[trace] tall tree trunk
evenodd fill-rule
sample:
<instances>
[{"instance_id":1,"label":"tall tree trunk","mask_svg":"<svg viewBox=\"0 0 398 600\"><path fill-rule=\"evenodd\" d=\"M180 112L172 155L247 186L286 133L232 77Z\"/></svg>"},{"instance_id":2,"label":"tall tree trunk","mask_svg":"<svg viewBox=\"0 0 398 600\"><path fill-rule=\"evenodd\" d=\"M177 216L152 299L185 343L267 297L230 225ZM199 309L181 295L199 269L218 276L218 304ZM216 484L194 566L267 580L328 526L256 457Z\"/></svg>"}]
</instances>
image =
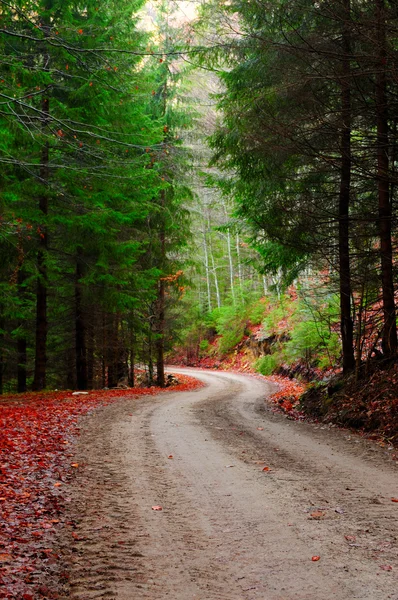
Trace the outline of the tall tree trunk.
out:
<instances>
[{"instance_id":1,"label":"tall tree trunk","mask_svg":"<svg viewBox=\"0 0 398 600\"><path fill-rule=\"evenodd\" d=\"M155 341L156 355L157 373L156 382L159 387L165 387L164 354L165 322L165 281L163 277L161 277L158 283L158 296L156 304L156 332L157 336ZM166 196L165 191L161 191L161 204L162 210L160 230L160 266L162 273L164 269L166 257L166 235L164 217L164 213L166 201Z\"/></svg>"},{"instance_id":2,"label":"tall tree trunk","mask_svg":"<svg viewBox=\"0 0 398 600\"><path fill-rule=\"evenodd\" d=\"M209 259L209 255L207 239L207 231L206 224L204 224L203 236L204 242L205 266L206 275L207 293L207 308L208 312L212 311L211 291L210 272Z\"/></svg>"},{"instance_id":3,"label":"tall tree trunk","mask_svg":"<svg viewBox=\"0 0 398 600\"><path fill-rule=\"evenodd\" d=\"M241 296L242 298L243 292L243 272L241 260L240 237L238 232L236 235L236 248L238 267L238 275L239 285Z\"/></svg>"},{"instance_id":4,"label":"tall tree trunk","mask_svg":"<svg viewBox=\"0 0 398 600\"><path fill-rule=\"evenodd\" d=\"M27 388L27 342L26 337L18 338L17 345L18 362L17 371L17 389L18 393L22 393L26 392Z\"/></svg>"},{"instance_id":5,"label":"tall tree trunk","mask_svg":"<svg viewBox=\"0 0 398 600\"><path fill-rule=\"evenodd\" d=\"M45 142L41 152L40 181L44 189L39 199L39 211L42 213L44 224L41 228L39 248L37 255L37 268L38 272L36 300L36 322L35 345L35 365L34 376L32 388L35 392L44 389L46 385L47 353L48 317L47 316L47 263L48 237L47 220L49 203L48 198L49 166L49 143ZM45 135L50 122L50 101L48 97L43 97L41 111L41 131ZM42 67L43 71L48 72L50 68L50 57L44 45L42 51L43 65ZM51 30L47 16L44 16L42 26L46 38L51 35ZM46 12L52 7L46 2L44 8Z\"/></svg>"},{"instance_id":6,"label":"tall tree trunk","mask_svg":"<svg viewBox=\"0 0 398 600\"><path fill-rule=\"evenodd\" d=\"M237 304L236 303L235 287L234 276L234 269L232 253L231 235L228 227L226 236L227 242L227 249L229 266L230 282L230 286L231 294L233 305ZM225 203L224 205L223 203L224 213L227 221L228 219L228 214Z\"/></svg>"},{"instance_id":7,"label":"tall tree trunk","mask_svg":"<svg viewBox=\"0 0 398 600\"><path fill-rule=\"evenodd\" d=\"M398 122L398 115L393 117L392 130L390 135L391 147L391 157L390 161L391 165L391 173L390 196L390 202L392 213L394 214L396 209L395 198L395 194L397 186L397 168L396 168L398 156L397 153L398 148L397 144Z\"/></svg>"},{"instance_id":8,"label":"tall tree trunk","mask_svg":"<svg viewBox=\"0 0 398 600\"><path fill-rule=\"evenodd\" d=\"M267 282L265 275L262 275L262 279L263 289L264 297L267 296L268 291L268 287Z\"/></svg>"},{"instance_id":9,"label":"tall tree trunk","mask_svg":"<svg viewBox=\"0 0 398 600\"><path fill-rule=\"evenodd\" d=\"M4 336L5 320L3 316L0 316L0 395L2 395L4 390L4 378L5 366L4 343ZM4 307L0 306L0 311L2 311Z\"/></svg>"},{"instance_id":10,"label":"tall tree trunk","mask_svg":"<svg viewBox=\"0 0 398 600\"><path fill-rule=\"evenodd\" d=\"M392 241L391 237L392 223L392 212L390 192L389 169L389 135L388 118L387 77L386 73L387 53L385 0L376 0L377 44L378 59L377 64L376 87L377 133L377 150L378 206L381 261L381 273L384 325L382 339L382 349L385 357L390 357L396 354L398 346L396 320L396 310L394 294Z\"/></svg>"},{"instance_id":11,"label":"tall tree trunk","mask_svg":"<svg viewBox=\"0 0 398 600\"><path fill-rule=\"evenodd\" d=\"M35 358L35 370L32 388L35 392L44 389L46 385L47 345L48 326L47 313L47 263L48 237L47 224L45 223L41 228L39 247L37 257L37 265L38 273L36 299L36 335ZM43 186L47 185L49 178L49 145L47 141L43 148L41 158L40 179ZM50 112L50 103L48 98L44 98L42 105L42 130L44 131L48 125ZM46 189L39 199L39 209L43 216L45 221L48 214L48 195Z\"/></svg>"},{"instance_id":12,"label":"tall tree trunk","mask_svg":"<svg viewBox=\"0 0 398 600\"><path fill-rule=\"evenodd\" d=\"M94 354L95 340L93 320L93 316L87 320L87 379L88 389L94 389Z\"/></svg>"},{"instance_id":13,"label":"tall tree trunk","mask_svg":"<svg viewBox=\"0 0 398 600\"><path fill-rule=\"evenodd\" d=\"M351 281L349 216L352 162L351 135L352 108L351 103L351 65L350 61L351 51L351 0L344 0L343 29L342 35L343 53L341 83L341 104L342 124L341 147L341 175L339 201L339 262L341 326L343 365L343 373L347 373L355 369L355 360L353 340L353 324L351 308L352 285Z\"/></svg>"},{"instance_id":14,"label":"tall tree trunk","mask_svg":"<svg viewBox=\"0 0 398 600\"><path fill-rule=\"evenodd\" d=\"M122 381L124 385L128 378L128 359L129 355L128 350L128 328L125 322L122 318L120 312L117 316L118 330L118 343L116 356L117 364L117 370L118 386Z\"/></svg>"},{"instance_id":15,"label":"tall tree trunk","mask_svg":"<svg viewBox=\"0 0 398 600\"><path fill-rule=\"evenodd\" d=\"M118 383L119 348L118 326L119 326L117 315L110 315L108 323L109 330L107 355L108 387L113 388L117 387Z\"/></svg>"},{"instance_id":16,"label":"tall tree trunk","mask_svg":"<svg viewBox=\"0 0 398 600\"><path fill-rule=\"evenodd\" d=\"M128 378L128 382L130 387L135 387L135 365L136 343L136 338L134 328L134 312L132 312L131 317L130 323L129 324L130 330L129 357L129 363Z\"/></svg>"},{"instance_id":17,"label":"tall tree trunk","mask_svg":"<svg viewBox=\"0 0 398 600\"><path fill-rule=\"evenodd\" d=\"M215 262L213 250L212 239L211 234L212 228L210 216L210 210L208 210L207 223L207 230L209 233L208 252L208 256L210 256L211 264L211 269L213 274L215 287L217 307L220 308L221 306L221 299L217 269ZM210 283L208 278L208 291L209 297L211 296L210 289ZM212 307L209 307L210 312Z\"/></svg>"},{"instance_id":18,"label":"tall tree trunk","mask_svg":"<svg viewBox=\"0 0 398 600\"><path fill-rule=\"evenodd\" d=\"M231 295L234 306L236 302L235 290L234 281L234 271L232 254L231 239L230 231L228 229L227 234L227 241L228 259L229 263L230 283Z\"/></svg>"},{"instance_id":19,"label":"tall tree trunk","mask_svg":"<svg viewBox=\"0 0 398 600\"><path fill-rule=\"evenodd\" d=\"M75 341L76 363L76 376L78 389L83 390L87 390L88 386L87 357L86 336L86 327L84 310L83 305L81 281L83 274L83 267L81 254L79 250L76 260L75 287Z\"/></svg>"},{"instance_id":20,"label":"tall tree trunk","mask_svg":"<svg viewBox=\"0 0 398 600\"><path fill-rule=\"evenodd\" d=\"M159 282L157 306L157 318L158 322L157 327L157 336L155 344L156 348L157 366L157 375L156 382L159 387L165 387L164 352L165 321L165 282L161 279Z\"/></svg>"},{"instance_id":21,"label":"tall tree trunk","mask_svg":"<svg viewBox=\"0 0 398 600\"><path fill-rule=\"evenodd\" d=\"M71 340L71 344L66 356L66 385L67 389L76 389L76 379L75 358L75 354L72 347L72 338Z\"/></svg>"},{"instance_id":22,"label":"tall tree trunk","mask_svg":"<svg viewBox=\"0 0 398 600\"><path fill-rule=\"evenodd\" d=\"M102 386L103 388L107 387L107 348L108 342L107 337L107 318L105 312L102 315L102 357L101 366Z\"/></svg>"},{"instance_id":23,"label":"tall tree trunk","mask_svg":"<svg viewBox=\"0 0 398 600\"><path fill-rule=\"evenodd\" d=\"M221 309L221 298L219 284L217 272L217 268L212 250L212 248L210 245L210 255L214 280L216 295L217 307Z\"/></svg>"},{"instance_id":24,"label":"tall tree trunk","mask_svg":"<svg viewBox=\"0 0 398 600\"><path fill-rule=\"evenodd\" d=\"M151 386L154 384L154 375L153 352L152 332L152 328L151 324L148 330L148 337L147 341L148 353L148 385Z\"/></svg>"},{"instance_id":25,"label":"tall tree trunk","mask_svg":"<svg viewBox=\"0 0 398 600\"><path fill-rule=\"evenodd\" d=\"M18 336L17 343L17 389L18 393L24 393L27 389L27 341L25 333ZM26 278L26 276L22 270L22 264L18 271L18 295L21 301L23 301L24 291L22 286ZM19 320L19 328L23 330L24 324L24 320Z\"/></svg>"}]
</instances>

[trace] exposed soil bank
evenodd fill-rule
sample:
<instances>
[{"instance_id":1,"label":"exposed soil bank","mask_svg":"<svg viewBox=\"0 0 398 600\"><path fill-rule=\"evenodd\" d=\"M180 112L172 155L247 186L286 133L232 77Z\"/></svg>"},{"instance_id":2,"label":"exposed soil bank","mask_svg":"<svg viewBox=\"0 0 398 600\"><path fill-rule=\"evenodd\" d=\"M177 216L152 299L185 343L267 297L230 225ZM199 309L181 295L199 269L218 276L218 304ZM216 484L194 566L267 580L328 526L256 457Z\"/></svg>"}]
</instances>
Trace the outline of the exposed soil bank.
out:
<instances>
[{"instance_id":1,"label":"exposed soil bank","mask_svg":"<svg viewBox=\"0 0 398 600\"><path fill-rule=\"evenodd\" d=\"M398 378L398 364L394 363L388 369L382 368L376 364L369 364L370 372L364 378L357 381L354 374L344 379L337 377L328 384L312 386L300 399L300 408L307 414L322 420L327 423L335 423L342 426L360 430L377 438L382 438L398 447L398 398L397 394Z\"/></svg>"}]
</instances>

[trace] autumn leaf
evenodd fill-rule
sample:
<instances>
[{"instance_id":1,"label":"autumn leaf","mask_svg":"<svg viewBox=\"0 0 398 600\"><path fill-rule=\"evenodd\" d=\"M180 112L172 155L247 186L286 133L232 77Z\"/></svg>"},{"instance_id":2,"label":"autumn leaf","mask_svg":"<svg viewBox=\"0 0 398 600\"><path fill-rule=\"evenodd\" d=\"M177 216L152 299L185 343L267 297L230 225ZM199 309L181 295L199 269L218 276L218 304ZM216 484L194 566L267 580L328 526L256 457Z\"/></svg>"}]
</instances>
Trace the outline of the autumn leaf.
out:
<instances>
[{"instance_id":1,"label":"autumn leaf","mask_svg":"<svg viewBox=\"0 0 398 600\"><path fill-rule=\"evenodd\" d=\"M391 501L397 503L398 503L398 498L394 498L396 497L392 498L391 497Z\"/></svg>"},{"instance_id":2,"label":"autumn leaf","mask_svg":"<svg viewBox=\"0 0 398 600\"><path fill-rule=\"evenodd\" d=\"M2 553L1 555L0 553L0 562L8 562L12 560L12 556L11 555L6 553Z\"/></svg>"},{"instance_id":3,"label":"autumn leaf","mask_svg":"<svg viewBox=\"0 0 398 600\"><path fill-rule=\"evenodd\" d=\"M320 560L320 556L313 556L311 560L314 562L316 562Z\"/></svg>"},{"instance_id":4,"label":"autumn leaf","mask_svg":"<svg viewBox=\"0 0 398 600\"><path fill-rule=\"evenodd\" d=\"M269 466L265 466L262 470L263 472L267 472L271 471L271 468Z\"/></svg>"},{"instance_id":5,"label":"autumn leaf","mask_svg":"<svg viewBox=\"0 0 398 600\"><path fill-rule=\"evenodd\" d=\"M317 520L321 519L326 516L326 513L322 511L315 511L310 514L310 518Z\"/></svg>"}]
</instances>

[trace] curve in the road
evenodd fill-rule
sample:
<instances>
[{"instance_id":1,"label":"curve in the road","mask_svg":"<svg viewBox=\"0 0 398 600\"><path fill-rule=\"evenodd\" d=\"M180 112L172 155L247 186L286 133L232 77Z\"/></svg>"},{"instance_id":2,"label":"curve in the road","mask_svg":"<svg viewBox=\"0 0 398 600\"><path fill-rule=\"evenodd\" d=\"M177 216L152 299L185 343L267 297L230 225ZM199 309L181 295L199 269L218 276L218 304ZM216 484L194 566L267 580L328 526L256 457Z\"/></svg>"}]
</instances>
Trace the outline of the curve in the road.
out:
<instances>
[{"instance_id":1,"label":"curve in the road","mask_svg":"<svg viewBox=\"0 0 398 600\"><path fill-rule=\"evenodd\" d=\"M88 421L80 449L94 487L104 493L92 509L88 497L84 505L80 523L82 542L78 547L82 564L88 555L100 575L90 578L75 564L70 597L82 599L99 598L166 600L302 600L398 600L397 520L398 506L390 501L398 492L397 466L380 449L346 433L290 421L267 408L264 400L272 385L257 379L237 374L183 370L205 382L208 386L193 392L167 394L154 400L134 401L109 407ZM96 535L92 524L104 517L109 527ZM108 474L105 482L100 479L104 457ZM123 539L110 540L121 533ZM163 511L152 511L157 504Z\"/></svg>"}]
</instances>

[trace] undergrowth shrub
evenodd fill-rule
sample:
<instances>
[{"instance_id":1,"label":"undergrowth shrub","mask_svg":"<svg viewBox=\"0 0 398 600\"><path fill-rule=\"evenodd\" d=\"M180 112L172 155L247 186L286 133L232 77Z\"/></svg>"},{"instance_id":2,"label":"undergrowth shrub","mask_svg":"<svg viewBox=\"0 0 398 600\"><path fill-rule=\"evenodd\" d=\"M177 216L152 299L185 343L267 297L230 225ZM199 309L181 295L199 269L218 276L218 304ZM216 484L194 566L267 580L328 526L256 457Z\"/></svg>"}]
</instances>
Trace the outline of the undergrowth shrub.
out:
<instances>
[{"instance_id":1,"label":"undergrowth shrub","mask_svg":"<svg viewBox=\"0 0 398 600\"><path fill-rule=\"evenodd\" d=\"M200 354L202 355L206 355L208 352L210 348L210 343L208 339L203 339L202 341L201 339L199 346Z\"/></svg>"},{"instance_id":2,"label":"undergrowth shrub","mask_svg":"<svg viewBox=\"0 0 398 600\"><path fill-rule=\"evenodd\" d=\"M248 304L247 309L247 320L253 325L259 325L263 321L265 313L269 305L269 300L262 297L261 299Z\"/></svg>"},{"instance_id":3,"label":"undergrowth shrub","mask_svg":"<svg viewBox=\"0 0 398 600\"><path fill-rule=\"evenodd\" d=\"M325 322L316 322L312 320L297 321L290 333L290 339L284 346L284 359L287 364L292 364L298 361L304 362L307 366L312 365L322 368L334 363L338 360L340 349L339 339L337 333L331 331Z\"/></svg>"},{"instance_id":4,"label":"undergrowth shrub","mask_svg":"<svg viewBox=\"0 0 398 600\"><path fill-rule=\"evenodd\" d=\"M226 354L236 346L243 338L246 326L246 311L239 306L225 306L214 311L213 312L217 332L220 337L218 341L218 350L220 355Z\"/></svg>"},{"instance_id":5,"label":"undergrowth shrub","mask_svg":"<svg viewBox=\"0 0 398 600\"><path fill-rule=\"evenodd\" d=\"M309 371L328 369L339 364L340 356L340 343L338 331L339 307L339 296L314 285L311 279L306 287L295 287L278 296L270 295L260 298L251 291L244 288L236 291L235 297L230 296L222 307L205 314L199 312L188 324L185 345L195 346L197 357L222 357L230 353L243 340L244 336L254 332L249 326L263 325L258 339L260 351L268 353L255 361L254 368L264 375L270 375L280 367L287 368L305 367ZM194 316L191 310L189 317ZM217 343L213 342L217 335ZM254 338L251 343L256 343Z\"/></svg>"},{"instance_id":6,"label":"undergrowth shrub","mask_svg":"<svg viewBox=\"0 0 398 600\"><path fill-rule=\"evenodd\" d=\"M213 310L208 317L215 326L218 335L220 336L218 342L218 350L220 355L228 354L235 346L241 342L244 336L249 333L247 327L249 323L256 325L261 323L265 313L268 301L262 298L260 299L251 293L245 293L243 291L239 301L234 304L232 300L227 304L220 308Z\"/></svg>"},{"instance_id":7,"label":"undergrowth shrub","mask_svg":"<svg viewBox=\"0 0 398 600\"><path fill-rule=\"evenodd\" d=\"M285 312L283 304L278 305L270 311L263 321L262 324L263 329L266 336L270 337L279 333L280 333L280 329L279 324L283 320L285 316Z\"/></svg>"},{"instance_id":8,"label":"undergrowth shrub","mask_svg":"<svg viewBox=\"0 0 398 600\"><path fill-rule=\"evenodd\" d=\"M271 375L278 367L280 363L280 354L270 354L260 358L256 361L254 366L256 371L265 376Z\"/></svg>"}]
</instances>

